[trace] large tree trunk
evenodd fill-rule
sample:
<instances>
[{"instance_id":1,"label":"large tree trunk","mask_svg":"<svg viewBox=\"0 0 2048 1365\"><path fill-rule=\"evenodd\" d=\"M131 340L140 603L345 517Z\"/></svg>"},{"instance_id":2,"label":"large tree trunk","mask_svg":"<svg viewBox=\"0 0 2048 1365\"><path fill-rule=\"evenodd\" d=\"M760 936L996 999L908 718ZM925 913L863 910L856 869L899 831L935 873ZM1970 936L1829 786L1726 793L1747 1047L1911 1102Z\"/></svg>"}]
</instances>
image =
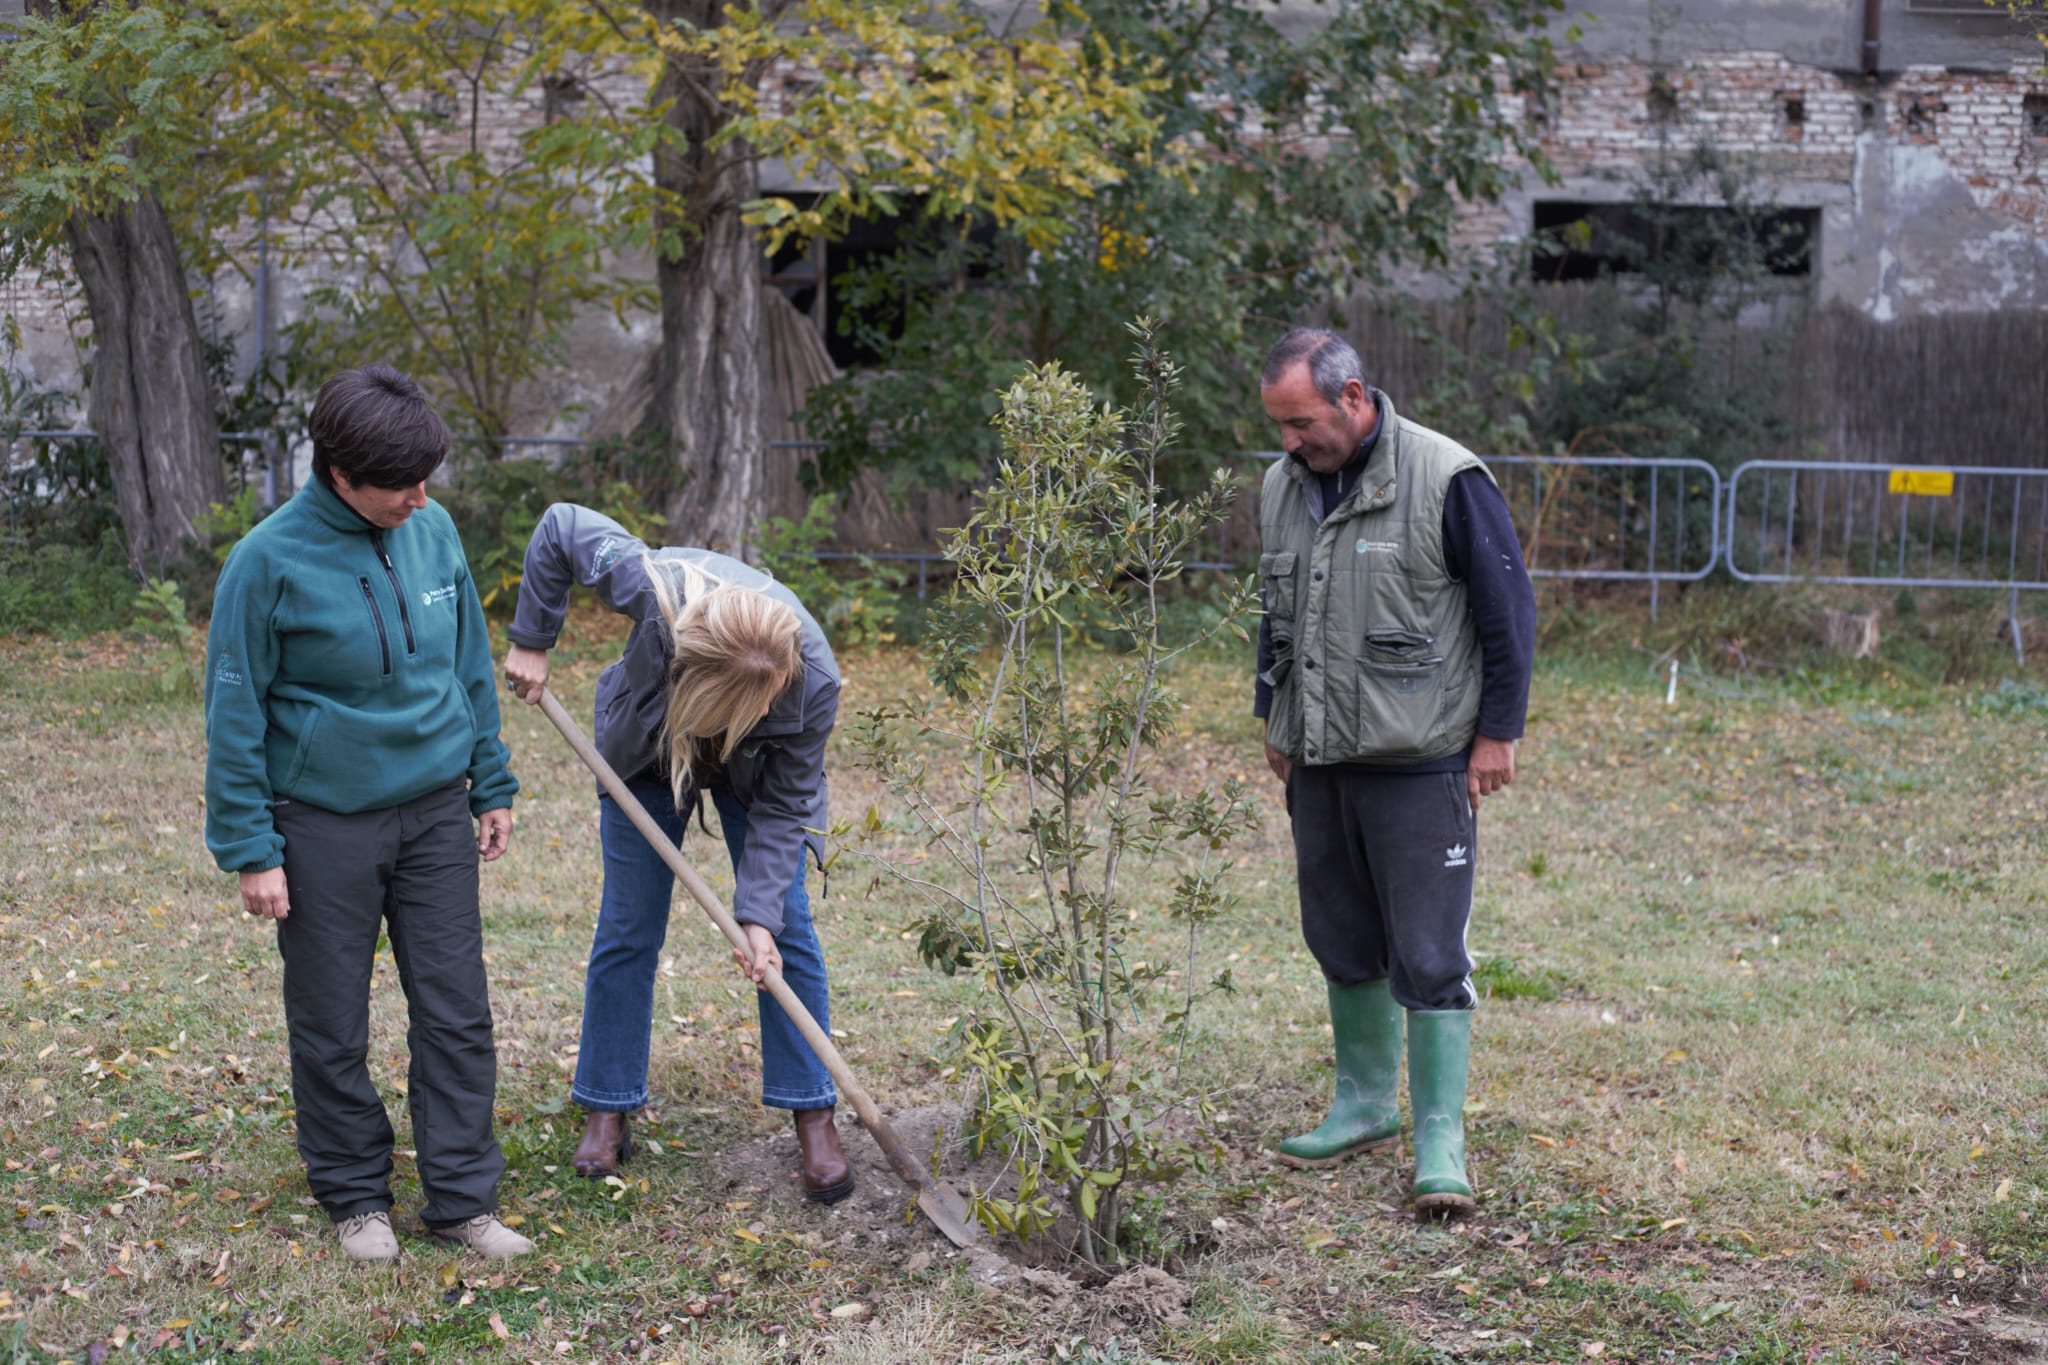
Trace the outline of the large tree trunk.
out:
<instances>
[{"instance_id":1,"label":"large tree trunk","mask_svg":"<svg viewBox=\"0 0 2048 1365\"><path fill-rule=\"evenodd\" d=\"M758 194L758 176L748 148L738 142L707 147L727 119L719 94L726 78L715 66L683 65L673 57L656 96L669 103L668 122L683 144L680 150L657 150L654 167L656 185L680 197L683 207L662 229L679 232L684 241L674 259L656 254L662 333L647 426L665 437L678 463L682 485L669 510L673 535L685 541L744 555L759 507L764 449L759 353L761 248L741 211ZM680 21L704 29L721 23L725 0L649 0L650 10L665 26Z\"/></svg>"},{"instance_id":2,"label":"large tree trunk","mask_svg":"<svg viewBox=\"0 0 2048 1365\"><path fill-rule=\"evenodd\" d=\"M196 538L195 517L226 496L220 438L202 359L200 334L170 223L154 195L147 195L108 215L77 213L65 225L73 263L86 295L95 346L88 397L87 417L106 450L130 560L145 572L159 573L188 539Z\"/></svg>"}]
</instances>

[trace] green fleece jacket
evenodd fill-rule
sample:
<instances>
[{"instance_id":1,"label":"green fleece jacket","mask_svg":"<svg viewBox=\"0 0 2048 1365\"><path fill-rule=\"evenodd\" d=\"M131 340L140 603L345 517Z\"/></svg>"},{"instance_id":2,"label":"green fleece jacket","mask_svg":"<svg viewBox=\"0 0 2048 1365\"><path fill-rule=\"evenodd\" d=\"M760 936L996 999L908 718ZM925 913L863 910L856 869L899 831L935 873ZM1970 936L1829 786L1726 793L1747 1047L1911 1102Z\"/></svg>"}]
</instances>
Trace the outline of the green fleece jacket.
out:
<instances>
[{"instance_id":1,"label":"green fleece jacket","mask_svg":"<svg viewBox=\"0 0 2048 1365\"><path fill-rule=\"evenodd\" d=\"M458 536L445 510L431 501L396 530L375 529L316 477L232 549L218 584L208 639L206 833L208 847L222 870L253 873L282 865L284 844L270 817L274 801L287 798L343 814L399 805L467 775L473 814L510 806L518 789L502 740L489 633Z\"/></svg>"}]
</instances>

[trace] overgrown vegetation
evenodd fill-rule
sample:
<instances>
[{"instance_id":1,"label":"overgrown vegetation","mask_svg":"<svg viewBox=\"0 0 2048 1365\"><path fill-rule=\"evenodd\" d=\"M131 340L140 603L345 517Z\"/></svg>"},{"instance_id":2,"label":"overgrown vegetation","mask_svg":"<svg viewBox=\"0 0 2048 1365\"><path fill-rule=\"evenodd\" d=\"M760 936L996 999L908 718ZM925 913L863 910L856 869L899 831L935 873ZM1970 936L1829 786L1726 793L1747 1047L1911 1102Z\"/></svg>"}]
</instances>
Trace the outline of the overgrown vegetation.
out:
<instances>
[{"instance_id":1,"label":"overgrown vegetation","mask_svg":"<svg viewBox=\"0 0 2048 1365\"><path fill-rule=\"evenodd\" d=\"M820 552L830 554L835 531L837 499L825 496L812 498L800 520L772 516L763 522L753 546L753 561L791 589L818 621L836 648L894 642L902 606L897 595L907 576L900 569L882 566L866 554L852 554L839 561L820 558Z\"/></svg>"},{"instance_id":2,"label":"overgrown vegetation","mask_svg":"<svg viewBox=\"0 0 2048 1365\"><path fill-rule=\"evenodd\" d=\"M2048 603L2035 594L2021 598L2022 630L2027 643L2024 665L2013 650L2003 594L1983 591L1947 590L1889 594L1813 585L1710 582L1667 588L1659 619L1649 620L1640 588L1552 581L1539 595L1540 652L1593 665L1635 664L1662 669L1677 659L1686 678L1733 686L1793 680L1831 693L1894 681L1914 687L2011 681L2021 687L2048 662ZM1827 648L1823 619L1830 610L1869 618L1876 644L1868 658L1853 658Z\"/></svg>"},{"instance_id":3,"label":"overgrown vegetation","mask_svg":"<svg viewBox=\"0 0 2048 1365\"><path fill-rule=\"evenodd\" d=\"M18 337L11 318L0 322L0 418L0 497L4 497L4 528L0 528L0 636L44 631L78 635L117 627L127 622L135 586L116 517L106 456L98 441L19 437L22 431L65 429L75 396L31 381L9 364L18 353Z\"/></svg>"},{"instance_id":4,"label":"overgrown vegetation","mask_svg":"<svg viewBox=\"0 0 2048 1365\"><path fill-rule=\"evenodd\" d=\"M221 496L200 353L207 344L188 301L186 274L252 276L260 253L304 267L307 306L291 328L282 379L309 382L370 355L401 365L495 455L533 381L562 360L571 317L660 306L661 352L643 428L663 442L671 512L688 501L706 544L743 548L754 519L761 404L757 227L773 240L829 234L858 212L893 212L904 194L989 217L1031 237L1149 153L1154 127L1140 108L1152 77L1107 44L1071 44L1051 21L1002 25L954 0L816 0L754 8L688 0L617 6L449 3L414 12L324 2L235 1L202 11L153 3L52 5L12 20L0 66L0 278L65 262L85 282L99 356L138 373L154 364L156 403L133 415L151 431L114 430L129 410L92 386L95 426L112 449L130 546L156 571L194 531L190 519ZM833 187L801 204L760 193L756 160L773 157ZM157 320L151 343L119 349L138 310ZM654 275L616 267L623 252L652 254ZM263 375L258 398L272 410L290 403ZM150 481L146 467L169 460L179 477Z\"/></svg>"},{"instance_id":5,"label":"overgrown vegetation","mask_svg":"<svg viewBox=\"0 0 2048 1365\"><path fill-rule=\"evenodd\" d=\"M1284 34L1255 0L1186 5L1174 0L1089 0L1056 9L1081 45L1151 62L1160 77L1144 98L1166 153L1101 186L1052 230L1031 238L934 203L900 254L834 282L836 327L883 357L881 372L851 376L812 396L809 427L829 443L814 472L827 489L876 463L904 486L979 482L995 461L994 400L1026 367L1060 359L1101 392L1125 403L1142 397L1123 365L1122 319L1149 314L1187 377L1178 405L1188 434L1167 485L1184 491L1202 487L1217 458L1266 444L1253 382L1259 356L1279 331L1343 298L1356 283L1447 260L1462 206L1504 190L1509 157L1528 156L1541 172L1544 156L1504 96L1542 90L1555 57L1545 25L1566 6L1559 0L1424 4L1344 0L1315 7L1313 38Z\"/></svg>"},{"instance_id":6,"label":"overgrown vegetation","mask_svg":"<svg viewBox=\"0 0 2048 1365\"><path fill-rule=\"evenodd\" d=\"M906 830L930 851L939 868L881 865L928 908L918 924L918 954L929 968L974 977L992 999L957 1022L957 1071L973 1085L975 1141L1005 1154L1014 1186L973 1191L974 1210L988 1226L1029 1243L1055 1231L1063 1212L1077 1220L1063 1237L1069 1254L1097 1265L1122 1258L1130 1196L1183 1170L1194 1154L1184 1135L1209 1109L1181 1065L1196 1005L1232 987L1230 970L1203 965L1200 935L1233 905L1226 849L1256 817L1241 782L1189 792L1159 782L1160 747L1187 710L1168 678L1186 653L1227 631L1243 642L1250 602L1241 584L1224 615L1190 638L1167 635L1162 600L1192 548L1228 512L1232 490L1222 474L1190 499L1169 498L1161 486L1180 431L1169 405L1181 377L1147 321L1132 327L1146 400L1128 412L1098 405L1084 385L1056 365L1033 370L1003 396L1001 471L946 550L957 574L932 633L929 676L953 708L866 712L859 732L863 761L882 775L894 797L886 817L871 809L865 831ZM904 722L952 741L966 802L953 805L931 754L907 750ZM1129 951L1144 912L1186 935L1170 966ZM1090 626L1122 634L1130 648L1106 669L1083 669ZM1133 889L1138 882L1172 885L1161 904Z\"/></svg>"},{"instance_id":7,"label":"overgrown vegetation","mask_svg":"<svg viewBox=\"0 0 2048 1365\"><path fill-rule=\"evenodd\" d=\"M280 8L258 0L243 0L229 11L240 24L236 58L261 93L246 112L239 135L275 153L265 186L280 245L312 270L304 308L286 339L304 368L323 375L373 355L418 377L457 427L480 434L483 457L496 457L523 388L564 361L568 323L577 308L633 309L652 303L652 282L609 267L612 252L652 241L640 204L648 192L639 168L658 138L657 124L607 98L603 79L629 70L616 33L596 8L531 0L449 0L424 10L392 10L323 1ZM544 117L500 135L507 113L539 97Z\"/></svg>"},{"instance_id":8,"label":"overgrown vegetation","mask_svg":"<svg viewBox=\"0 0 2048 1365\"><path fill-rule=\"evenodd\" d=\"M18 432L66 429L73 402L71 394L33 384L0 367L0 449L17 457L0 470L0 497L4 497L4 529L0 529L0 636L45 633L74 637L126 626L138 619L147 632L169 621L168 607L175 601L177 620L188 620L190 608L206 609L219 563L262 515L259 487L249 483L225 503L215 503L193 519L210 549L178 557L147 576L133 560L117 514L111 473L102 444L90 437L20 437Z\"/></svg>"},{"instance_id":9,"label":"overgrown vegetation","mask_svg":"<svg viewBox=\"0 0 2048 1365\"><path fill-rule=\"evenodd\" d=\"M0 537L0 636L47 634L63 637L87 634L124 625L131 614L136 583L118 533L108 532L90 545L64 539L36 539L11 530Z\"/></svg>"},{"instance_id":10,"label":"overgrown vegetation","mask_svg":"<svg viewBox=\"0 0 2048 1365\"><path fill-rule=\"evenodd\" d=\"M1807 276L1792 272L1812 243L1782 215L1753 160L1727 152L1706 135L1681 143L1672 129L1660 125L1660 144L1636 171L1628 199L1510 245L1477 262L1452 325L1445 329L1412 300L1390 294L1382 303L1439 357L1434 384L1410 397L1405 410L1486 453L1698 459L1725 474L1746 459L1802 456L1802 434L1785 415L1784 399L1798 381L1800 359L1788 346L1788 324L1810 305Z\"/></svg>"},{"instance_id":11,"label":"overgrown vegetation","mask_svg":"<svg viewBox=\"0 0 2048 1365\"><path fill-rule=\"evenodd\" d=\"M649 509L637 486L619 477L605 478L602 463L578 458L559 464L546 458L486 459L471 457L457 466L451 485L436 491L458 529L477 589L486 609L510 610L523 576L524 555L534 530L549 505L565 501L588 505L619 522L632 534L657 547L664 542L665 521Z\"/></svg>"}]
</instances>

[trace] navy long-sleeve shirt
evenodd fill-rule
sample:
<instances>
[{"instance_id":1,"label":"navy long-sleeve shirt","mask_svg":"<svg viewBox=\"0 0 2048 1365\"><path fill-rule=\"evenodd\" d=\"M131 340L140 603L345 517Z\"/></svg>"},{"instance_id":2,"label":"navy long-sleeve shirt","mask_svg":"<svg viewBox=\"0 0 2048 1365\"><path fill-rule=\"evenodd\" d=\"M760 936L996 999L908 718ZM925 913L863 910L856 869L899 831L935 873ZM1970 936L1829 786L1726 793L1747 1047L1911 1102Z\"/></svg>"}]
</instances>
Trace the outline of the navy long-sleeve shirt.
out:
<instances>
[{"instance_id":1,"label":"navy long-sleeve shirt","mask_svg":"<svg viewBox=\"0 0 2048 1365\"><path fill-rule=\"evenodd\" d=\"M1536 627L1533 595L1506 500L1484 470L1466 470L1452 478L1446 493L1442 530L1444 557L1451 576L1467 584L1468 608L1479 641L1482 675L1477 733L1498 740L1518 740L1524 733ZM1323 475L1322 506L1334 508L1349 493L1370 454L1377 433L1341 471ZM1464 770L1467 755L1459 754L1415 765L1369 765L1377 770L1421 773ZM1262 618L1258 642L1257 672L1265 674L1274 660L1269 623ZM1262 719L1269 716L1273 689L1261 680L1255 683L1254 715Z\"/></svg>"}]
</instances>

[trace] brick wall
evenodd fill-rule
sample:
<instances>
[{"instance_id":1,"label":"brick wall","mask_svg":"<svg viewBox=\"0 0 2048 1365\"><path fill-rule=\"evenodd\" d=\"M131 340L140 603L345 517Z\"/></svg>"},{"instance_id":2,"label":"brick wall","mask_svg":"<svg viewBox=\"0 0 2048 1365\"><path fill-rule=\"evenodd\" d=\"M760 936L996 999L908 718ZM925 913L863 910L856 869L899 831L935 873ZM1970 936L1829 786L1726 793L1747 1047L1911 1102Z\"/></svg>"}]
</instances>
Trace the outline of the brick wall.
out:
<instances>
[{"instance_id":1,"label":"brick wall","mask_svg":"<svg viewBox=\"0 0 2048 1365\"><path fill-rule=\"evenodd\" d=\"M1910 145L1934 146L1980 207L1997 216L2048 231L2048 136L2038 135L2039 115L2030 118L2029 102L2048 101L2048 82L2023 70L2008 76L1955 73L1909 67L1893 85L1888 132L1893 139Z\"/></svg>"},{"instance_id":2,"label":"brick wall","mask_svg":"<svg viewBox=\"0 0 2048 1365\"><path fill-rule=\"evenodd\" d=\"M1773 51L1704 52L1664 66L1624 56L1562 61L1554 92L1543 107L1511 102L1558 169L1561 183L1546 187L1531 174L1499 204L1474 206L1460 228L1460 244L1474 255L1527 233L1539 198L1613 203L1630 199L1661 146L1677 152L1707 141L1749 169L1751 198L1819 211L1821 227L1815 297L1861 310L1879 321L1945 312L2048 309L2048 81L2037 62L1984 73L1914 65L1869 85L1861 77L1797 63Z\"/></svg>"},{"instance_id":3,"label":"brick wall","mask_svg":"<svg viewBox=\"0 0 2048 1365\"><path fill-rule=\"evenodd\" d=\"M1915 66L1873 88L1857 77L1793 63L1772 52L1708 54L1662 70L1641 61L1565 62L1549 107L1522 110L1548 154L1566 178L1621 183L1664 143L1679 149L1704 140L1750 161L1764 185L1795 186L1809 202L1824 199L1827 186L1850 190L1865 124L1867 103L1891 143L1932 147L1979 208L2008 222L2048 226L2048 137L2036 136L2042 116L2030 113L2028 100L2048 100L2048 83L2037 66L2021 65L2006 73L1961 73ZM1510 208L1484 217L1496 233L1516 233L1526 224Z\"/></svg>"}]
</instances>

